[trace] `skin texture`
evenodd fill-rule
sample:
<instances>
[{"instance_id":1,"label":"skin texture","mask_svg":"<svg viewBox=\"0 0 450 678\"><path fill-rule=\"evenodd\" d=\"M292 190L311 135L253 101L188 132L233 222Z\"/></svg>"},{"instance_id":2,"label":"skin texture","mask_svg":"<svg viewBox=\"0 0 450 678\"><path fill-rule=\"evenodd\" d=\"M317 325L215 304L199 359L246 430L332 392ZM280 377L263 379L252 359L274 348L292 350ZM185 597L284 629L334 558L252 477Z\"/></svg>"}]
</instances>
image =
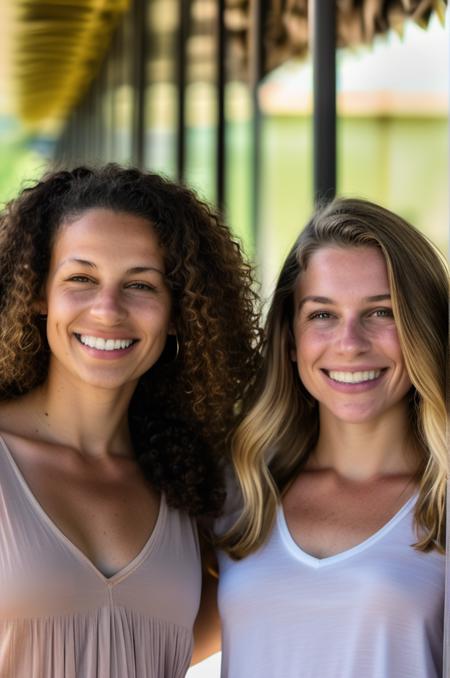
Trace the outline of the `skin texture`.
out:
<instances>
[{"instance_id":1,"label":"skin texture","mask_svg":"<svg viewBox=\"0 0 450 678\"><path fill-rule=\"evenodd\" d=\"M283 498L284 511L291 534L300 547L313 556L325 558L355 546L377 531L396 513L415 490L414 474L417 469L417 458L408 438L407 395L411 385L405 366L393 316L386 266L381 253L373 247L324 247L313 254L299 279L295 297L295 311L293 327L295 342L291 357L297 364L300 377L306 388L319 404L320 428L319 440L305 467L289 487ZM357 384L339 383L330 377L329 370L344 373L374 371L377 377Z\"/></svg>"},{"instance_id":2,"label":"skin texture","mask_svg":"<svg viewBox=\"0 0 450 678\"><path fill-rule=\"evenodd\" d=\"M295 296L296 312L294 321L295 353L300 377L306 388L320 403L321 425L325 416L356 424L375 420L402 401L411 385L404 363L393 314L386 268L382 255L374 248L336 248L326 247L313 254L306 271L300 276ZM339 383L329 377L328 370L352 372L382 369L379 379L356 384Z\"/></svg>"},{"instance_id":3,"label":"skin texture","mask_svg":"<svg viewBox=\"0 0 450 678\"><path fill-rule=\"evenodd\" d=\"M170 324L171 298L164 277L165 270L164 257L155 234L146 220L136 216L110 212L104 209L92 209L73 222L62 226L56 237L52 253L42 310L47 314L47 336L51 351L51 369L65 372L65 377L101 388L114 388L128 382L133 388L139 377L152 366L163 350ZM76 335L89 335L102 338L133 339L137 342L125 351L102 352L81 344Z\"/></svg>"},{"instance_id":4,"label":"skin texture","mask_svg":"<svg viewBox=\"0 0 450 678\"><path fill-rule=\"evenodd\" d=\"M48 377L44 384L18 400L5 403L0 407L0 428L14 458L31 490L54 523L103 574L110 576L124 567L139 553L152 532L159 510L159 497L145 479L134 458L127 421L128 405L138 379L160 356L171 328L171 298L164 276L164 255L150 224L140 217L93 208L62 227L57 235L52 252L50 270L39 306L47 315L47 329L51 355ZM83 346L76 336L81 334L104 338L129 338L136 341L128 350L107 353Z\"/></svg>"}]
</instances>

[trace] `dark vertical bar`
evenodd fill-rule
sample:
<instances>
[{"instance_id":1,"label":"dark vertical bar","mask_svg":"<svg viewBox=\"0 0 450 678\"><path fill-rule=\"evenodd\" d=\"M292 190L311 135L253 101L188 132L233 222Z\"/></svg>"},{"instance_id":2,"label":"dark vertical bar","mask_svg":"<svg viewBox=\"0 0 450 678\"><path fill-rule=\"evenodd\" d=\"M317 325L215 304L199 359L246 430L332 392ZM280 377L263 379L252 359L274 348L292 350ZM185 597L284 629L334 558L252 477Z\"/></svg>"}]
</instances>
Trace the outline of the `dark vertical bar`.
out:
<instances>
[{"instance_id":1,"label":"dark vertical bar","mask_svg":"<svg viewBox=\"0 0 450 678\"><path fill-rule=\"evenodd\" d=\"M113 38L112 48L108 56L108 60L106 66L106 84L107 96L105 104L106 107L105 112L106 120L105 157L108 162L115 160L115 150L116 146L115 133L116 122L115 107L116 70L117 56L117 31Z\"/></svg>"},{"instance_id":2,"label":"dark vertical bar","mask_svg":"<svg viewBox=\"0 0 450 678\"><path fill-rule=\"evenodd\" d=\"M55 144L53 150L51 161L53 166L56 166L63 161L66 165L66 155L68 143L68 131L66 127L61 136L57 139Z\"/></svg>"},{"instance_id":3,"label":"dark vertical bar","mask_svg":"<svg viewBox=\"0 0 450 678\"><path fill-rule=\"evenodd\" d=\"M79 150L76 154L76 164L80 163L87 162L89 151L92 146L92 131L90 121L89 102L89 98L85 97L82 102L81 106L80 117L81 136L82 142Z\"/></svg>"},{"instance_id":4,"label":"dark vertical bar","mask_svg":"<svg viewBox=\"0 0 450 678\"><path fill-rule=\"evenodd\" d=\"M97 126L95 102L96 100L96 94L93 86L91 85L90 91L87 97L88 105L88 109L87 113L88 117L89 133L89 144L86 150L85 162L91 163L96 161L97 138L96 136Z\"/></svg>"},{"instance_id":5,"label":"dark vertical bar","mask_svg":"<svg viewBox=\"0 0 450 678\"><path fill-rule=\"evenodd\" d=\"M225 142L226 132L225 109L226 64L226 36L224 16L225 12L225 0L218 0L217 35L217 137L216 142L217 146L216 151L216 203L219 209L223 210L225 206L226 190L226 159Z\"/></svg>"},{"instance_id":6,"label":"dark vertical bar","mask_svg":"<svg viewBox=\"0 0 450 678\"><path fill-rule=\"evenodd\" d=\"M104 134L104 129L103 110L102 106L104 94L104 69L103 66L99 76L93 83L93 110L95 142L95 154L94 161L101 164L104 160L103 155L104 142L103 144Z\"/></svg>"},{"instance_id":7,"label":"dark vertical bar","mask_svg":"<svg viewBox=\"0 0 450 678\"><path fill-rule=\"evenodd\" d=\"M75 155L75 148L77 143L80 144L79 131L80 124L79 123L79 105L76 110L72 115L69 124L70 128L65 135L65 141L64 145L61 149L62 153L57 158L58 161L67 165L71 162Z\"/></svg>"},{"instance_id":8,"label":"dark vertical bar","mask_svg":"<svg viewBox=\"0 0 450 678\"><path fill-rule=\"evenodd\" d=\"M133 36L133 73L132 77L133 85L133 122L131 146L132 161L138 168L143 168L145 163L145 101L146 79L146 31L147 27L146 6L145 0L134 0L131 35Z\"/></svg>"},{"instance_id":9,"label":"dark vertical bar","mask_svg":"<svg viewBox=\"0 0 450 678\"><path fill-rule=\"evenodd\" d=\"M316 203L332 200L336 192L336 3L328 0L310 0L312 27L313 72L314 128L314 198Z\"/></svg>"},{"instance_id":10,"label":"dark vertical bar","mask_svg":"<svg viewBox=\"0 0 450 678\"><path fill-rule=\"evenodd\" d=\"M128 18L125 14L124 20L119 23L116 39L116 56L114 82L114 105L115 111L119 101L119 94L122 86L127 84L127 72L125 54L126 49L125 44L125 33L126 25ZM115 112L114 129L114 160L120 162L124 162L123 142L121 124L121 115L117 116Z\"/></svg>"},{"instance_id":11,"label":"dark vertical bar","mask_svg":"<svg viewBox=\"0 0 450 678\"><path fill-rule=\"evenodd\" d=\"M177 174L178 180L183 181L185 174L186 157L185 110L185 99L187 79L187 43L189 34L190 14L190 4L189 0L179 0L179 11L178 48L176 70L178 93L178 113L177 136Z\"/></svg>"},{"instance_id":12,"label":"dark vertical bar","mask_svg":"<svg viewBox=\"0 0 450 678\"><path fill-rule=\"evenodd\" d=\"M249 29L250 33L249 56L249 77L251 92L252 122L252 154L251 158L252 166L251 195L251 218L253 243L256 253L258 250L258 236L260 216L261 163L261 139L262 119L258 96L259 84L264 72L264 46L263 37L267 0L250 0L250 14Z\"/></svg>"},{"instance_id":13,"label":"dark vertical bar","mask_svg":"<svg viewBox=\"0 0 450 678\"><path fill-rule=\"evenodd\" d=\"M79 123L78 124L79 112L78 114L78 107L70 116L64 135L62 151L58 159L67 165L73 162L75 158L76 141L77 131Z\"/></svg>"}]
</instances>

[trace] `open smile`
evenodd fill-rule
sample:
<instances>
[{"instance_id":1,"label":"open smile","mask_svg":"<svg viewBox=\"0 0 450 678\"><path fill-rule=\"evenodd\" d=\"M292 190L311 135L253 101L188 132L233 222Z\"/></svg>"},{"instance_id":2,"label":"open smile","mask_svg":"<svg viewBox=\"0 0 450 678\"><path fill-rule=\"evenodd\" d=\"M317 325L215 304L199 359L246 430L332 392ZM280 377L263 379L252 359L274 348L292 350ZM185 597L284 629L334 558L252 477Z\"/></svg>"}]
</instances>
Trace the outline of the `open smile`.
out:
<instances>
[{"instance_id":1,"label":"open smile","mask_svg":"<svg viewBox=\"0 0 450 678\"><path fill-rule=\"evenodd\" d=\"M345 393L357 393L375 388L383 378L388 368L377 368L366 370L331 370L323 369L321 370L325 377L328 383L334 390L341 391Z\"/></svg>"},{"instance_id":2,"label":"open smile","mask_svg":"<svg viewBox=\"0 0 450 678\"><path fill-rule=\"evenodd\" d=\"M133 339L127 339L105 338L75 333L75 336L80 343L85 346L96 350L109 352L114 351L123 351L129 348L139 340Z\"/></svg>"},{"instance_id":3,"label":"open smile","mask_svg":"<svg viewBox=\"0 0 450 678\"><path fill-rule=\"evenodd\" d=\"M341 383L357 384L372 381L378 379L382 373L386 368L382 369L378 369L353 371L324 370L328 377L334 381Z\"/></svg>"}]
</instances>

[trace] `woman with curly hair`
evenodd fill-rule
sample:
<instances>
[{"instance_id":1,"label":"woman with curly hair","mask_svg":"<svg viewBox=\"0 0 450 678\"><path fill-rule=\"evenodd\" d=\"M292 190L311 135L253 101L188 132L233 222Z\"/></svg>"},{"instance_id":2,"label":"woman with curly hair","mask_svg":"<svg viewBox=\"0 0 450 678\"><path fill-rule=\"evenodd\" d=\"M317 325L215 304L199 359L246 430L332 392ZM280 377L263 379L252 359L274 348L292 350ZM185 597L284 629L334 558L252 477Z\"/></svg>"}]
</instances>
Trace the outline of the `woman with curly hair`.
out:
<instances>
[{"instance_id":1,"label":"woman with curly hair","mask_svg":"<svg viewBox=\"0 0 450 678\"><path fill-rule=\"evenodd\" d=\"M354 199L337 199L315 214L295 243L282 268L269 313L262 364L245 415L233 438L233 460L243 505L221 522L219 600L223 629L223 678L440 678L442 674L445 546L445 505L448 462L445 437L446 417L445 398L448 339L448 274L444 260L424 236L398 216L372 203Z\"/></svg>"},{"instance_id":2,"label":"woman with curly hair","mask_svg":"<svg viewBox=\"0 0 450 678\"><path fill-rule=\"evenodd\" d=\"M0 226L0 678L182 678L190 662L193 624L199 603L201 583L200 555L194 517L218 514L223 499L220 462L242 393L254 370L258 326L250 270L222 220L187 189L153 174L111 165L96 170L84 167L50 174L5 207Z\"/></svg>"}]
</instances>

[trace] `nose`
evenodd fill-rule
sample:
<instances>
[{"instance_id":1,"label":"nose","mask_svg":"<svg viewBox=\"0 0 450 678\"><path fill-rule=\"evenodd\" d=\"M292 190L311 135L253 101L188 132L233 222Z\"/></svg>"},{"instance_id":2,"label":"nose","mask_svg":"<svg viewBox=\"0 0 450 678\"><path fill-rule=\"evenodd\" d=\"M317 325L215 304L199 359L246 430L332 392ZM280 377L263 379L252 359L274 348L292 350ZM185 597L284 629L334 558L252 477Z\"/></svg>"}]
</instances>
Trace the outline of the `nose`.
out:
<instances>
[{"instance_id":1,"label":"nose","mask_svg":"<svg viewBox=\"0 0 450 678\"><path fill-rule=\"evenodd\" d=\"M120 323L127 315L126 309L122 302L120 290L116 288L106 286L98 289L90 309L91 315L97 320L106 325L113 326Z\"/></svg>"},{"instance_id":2,"label":"nose","mask_svg":"<svg viewBox=\"0 0 450 678\"><path fill-rule=\"evenodd\" d=\"M346 319L343 319L338 330L337 345L340 352L347 354L359 354L368 350L370 346L370 340L360 320L356 318L350 318Z\"/></svg>"}]
</instances>

